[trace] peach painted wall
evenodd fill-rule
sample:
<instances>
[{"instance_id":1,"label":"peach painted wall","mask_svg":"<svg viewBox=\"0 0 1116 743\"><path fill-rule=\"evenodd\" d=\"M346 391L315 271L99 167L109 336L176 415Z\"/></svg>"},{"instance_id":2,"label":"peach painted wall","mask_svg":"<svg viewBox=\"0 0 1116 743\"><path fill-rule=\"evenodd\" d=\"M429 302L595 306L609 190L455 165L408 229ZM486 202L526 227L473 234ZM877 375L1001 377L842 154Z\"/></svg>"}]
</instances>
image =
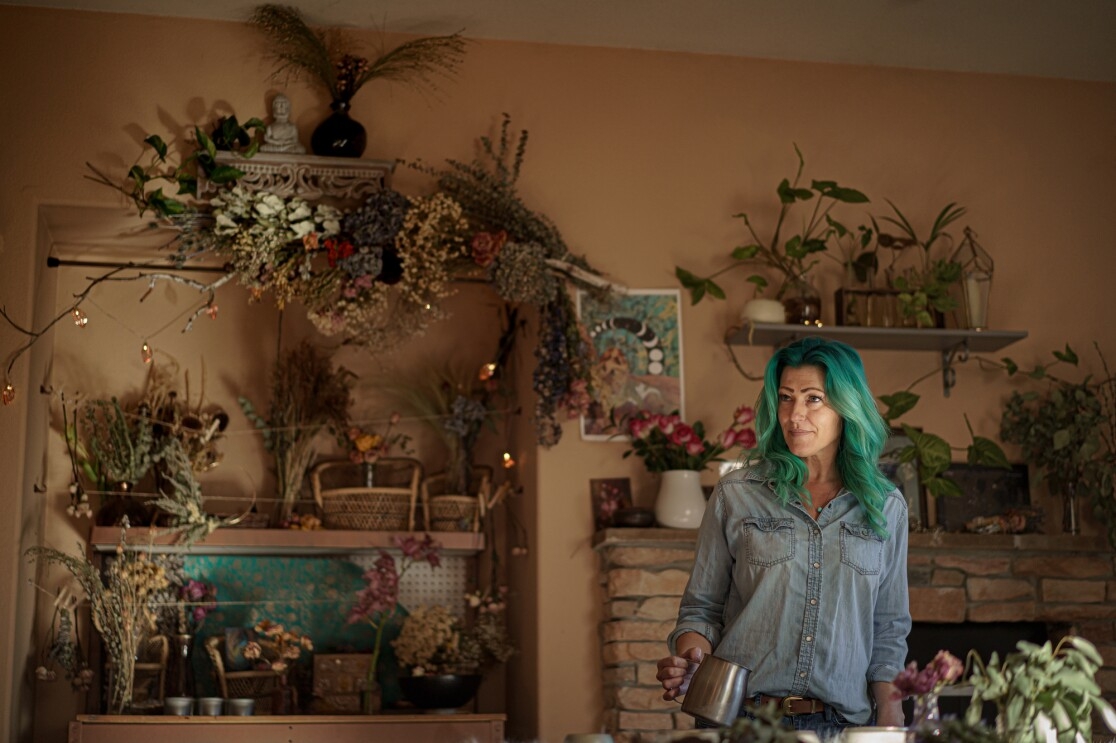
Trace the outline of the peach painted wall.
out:
<instances>
[{"instance_id":1,"label":"peach painted wall","mask_svg":"<svg viewBox=\"0 0 1116 743\"><path fill-rule=\"evenodd\" d=\"M1107 212L1116 195L1116 85L512 43L474 43L457 79L435 100L375 82L356 98L354 115L370 129L369 158L469 159L476 135L493 132L504 110L532 134L520 189L528 203L556 221L571 247L620 282L636 287L672 287L674 265L709 270L744 237L731 214L745 210L766 227L775 213L774 186L793 171L795 141L807 157L806 177L831 178L866 191L878 205L890 197L923 229L949 200L967 205L972 226L996 260L993 326L1030 331L1029 338L1004 352L1029 364L1070 342L1085 358L1095 338L1116 362L1116 335L1108 316L1116 259ZM176 135L220 112L263 116L272 91L258 38L243 25L0 7L0 77L6 113L0 120L0 303L23 325L53 314L55 278L35 253L50 246L37 217L42 205L121 205L109 191L82 178L85 161L122 173L149 131ZM527 493L515 507L530 531L531 555L512 567L525 653L509 670L509 736L548 741L601 727L598 625L600 606L586 482L591 477L632 476L637 503L651 505L655 483L633 461L621 459L622 443L581 443L572 422L561 445L545 452L528 448L530 425L521 423ZM34 602L20 551L33 543L66 546L75 532L58 521L59 490L35 495L33 483L57 480L59 448L43 398L32 393L41 382L80 373L80 360L60 327L54 340L14 366L19 403L0 410L0 495L7 517L0 522L0 667L15 669L0 681L0 719L10 720L11 738L29 740L33 717L38 717L37 740L58 740L60 714L36 713L29 673L44 621L33 622ZM749 295L739 278L729 282L730 300L683 308L686 413L718 429L740 401L753 401L759 388L734 373L719 340ZM995 436L1001 402L1010 388L1000 377L969 364L959 369L957 390L945 399L934 377L917 388L926 398L908 421L963 443L966 413L978 432ZM876 393L895 391L936 366L934 354L868 352L865 357ZM222 395L259 377L262 361L239 358L243 336L234 329L204 345L208 367L229 363ZM305 138L326 108L321 93L297 84L286 90ZM759 348L740 351L741 362L758 372L769 351ZM22 340L12 329L0 326L0 347L6 352ZM422 180L404 171L396 182L404 191L421 189ZM122 355L120 378L134 375L135 360ZM827 301L836 285L836 272L821 281ZM52 348L58 351L53 377L45 372ZM259 321L243 307L231 316Z\"/></svg>"}]
</instances>

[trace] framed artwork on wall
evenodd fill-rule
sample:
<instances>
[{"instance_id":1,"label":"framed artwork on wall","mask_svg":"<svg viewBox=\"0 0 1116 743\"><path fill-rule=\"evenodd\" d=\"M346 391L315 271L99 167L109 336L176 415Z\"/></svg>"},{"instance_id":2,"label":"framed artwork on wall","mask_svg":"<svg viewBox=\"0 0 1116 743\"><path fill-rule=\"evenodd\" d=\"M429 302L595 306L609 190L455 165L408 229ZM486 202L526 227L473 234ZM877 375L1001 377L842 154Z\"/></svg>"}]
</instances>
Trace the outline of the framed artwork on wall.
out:
<instances>
[{"instance_id":1,"label":"framed artwork on wall","mask_svg":"<svg viewBox=\"0 0 1116 743\"><path fill-rule=\"evenodd\" d=\"M605 441L625 435L617 423L639 411L669 413L676 410L684 417L682 374L682 342L679 289L664 290L629 290L600 298L582 290L577 293L578 315L589 334L592 350L594 395L588 415L581 417L581 434L583 439Z\"/></svg>"}]
</instances>

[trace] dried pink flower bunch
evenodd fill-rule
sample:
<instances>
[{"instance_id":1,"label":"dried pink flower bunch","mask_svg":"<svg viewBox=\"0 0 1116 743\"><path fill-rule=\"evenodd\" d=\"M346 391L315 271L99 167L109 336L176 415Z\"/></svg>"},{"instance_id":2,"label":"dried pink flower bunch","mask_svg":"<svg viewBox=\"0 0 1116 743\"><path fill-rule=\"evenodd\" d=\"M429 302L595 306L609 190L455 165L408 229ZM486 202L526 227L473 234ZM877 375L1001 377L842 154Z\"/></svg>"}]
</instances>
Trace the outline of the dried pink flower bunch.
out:
<instances>
[{"instance_id":1,"label":"dried pink flower bunch","mask_svg":"<svg viewBox=\"0 0 1116 743\"><path fill-rule=\"evenodd\" d=\"M963 663L956 657L947 651L942 650L919 672L916 661L911 661L904 670L897 675L893 682L897 689L897 698L937 693L946 685L958 679L963 671Z\"/></svg>"}]
</instances>

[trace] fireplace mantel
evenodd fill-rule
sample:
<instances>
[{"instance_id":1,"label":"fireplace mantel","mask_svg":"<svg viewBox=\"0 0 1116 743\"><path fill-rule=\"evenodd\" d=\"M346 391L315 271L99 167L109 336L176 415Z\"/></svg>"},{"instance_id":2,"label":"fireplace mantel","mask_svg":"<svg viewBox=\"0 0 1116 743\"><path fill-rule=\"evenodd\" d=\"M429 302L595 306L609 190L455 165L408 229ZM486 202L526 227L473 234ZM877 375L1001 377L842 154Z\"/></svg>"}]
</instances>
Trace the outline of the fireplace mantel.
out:
<instances>
[{"instance_id":1,"label":"fireplace mantel","mask_svg":"<svg viewBox=\"0 0 1116 743\"><path fill-rule=\"evenodd\" d=\"M1096 678L1110 701L1116 700L1116 554L1103 537L1056 535L986 535L925 532L909 534L908 566L912 616L916 621L943 623L1041 621L1082 635L1096 644L1106 662ZM600 637L606 720L617 743L636 743L641 733L692 727L693 719L679 711L678 704L663 702L654 664L666 653L665 638L674 626L680 599L692 566L697 530L613 528L597 532L592 543L600 557L604 609Z\"/></svg>"}]
</instances>

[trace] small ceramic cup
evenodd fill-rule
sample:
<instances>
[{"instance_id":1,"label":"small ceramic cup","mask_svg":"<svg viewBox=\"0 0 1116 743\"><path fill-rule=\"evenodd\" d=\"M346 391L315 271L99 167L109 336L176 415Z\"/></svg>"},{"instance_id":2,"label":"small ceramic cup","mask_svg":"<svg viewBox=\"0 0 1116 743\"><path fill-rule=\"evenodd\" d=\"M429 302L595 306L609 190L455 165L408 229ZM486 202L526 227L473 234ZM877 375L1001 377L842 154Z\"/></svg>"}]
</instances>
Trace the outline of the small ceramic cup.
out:
<instances>
[{"instance_id":1,"label":"small ceramic cup","mask_svg":"<svg viewBox=\"0 0 1116 743\"><path fill-rule=\"evenodd\" d=\"M895 727L849 727L842 731L841 739L842 743L904 743L907 739L907 728Z\"/></svg>"},{"instance_id":2,"label":"small ceramic cup","mask_svg":"<svg viewBox=\"0 0 1116 743\"><path fill-rule=\"evenodd\" d=\"M224 699L220 697L207 697L197 699L197 714L204 716L216 716L223 714L224 704Z\"/></svg>"},{"instance_id":3,"label":"small ceramic cup","mask_svg":"<svg viewBox=\"0 0 1116 743\"><path fill-rule=\"evenodd\" d=\"M190 697L168 697L164 699L164 711L166 715L184 716L193 714L194 698Z\"/></svg>"},{"instance_id":4,"label":"small ceramic cup","mask_svg":"<svg viewBox=\"0 0 1116 743\"><path fill-rule=\"evenodd\" d=\"M254 713L254 708L255 700L251 698L234 698L226 700L226 714L233 716L252 716Z\"/></svg>"}]
</instances>

